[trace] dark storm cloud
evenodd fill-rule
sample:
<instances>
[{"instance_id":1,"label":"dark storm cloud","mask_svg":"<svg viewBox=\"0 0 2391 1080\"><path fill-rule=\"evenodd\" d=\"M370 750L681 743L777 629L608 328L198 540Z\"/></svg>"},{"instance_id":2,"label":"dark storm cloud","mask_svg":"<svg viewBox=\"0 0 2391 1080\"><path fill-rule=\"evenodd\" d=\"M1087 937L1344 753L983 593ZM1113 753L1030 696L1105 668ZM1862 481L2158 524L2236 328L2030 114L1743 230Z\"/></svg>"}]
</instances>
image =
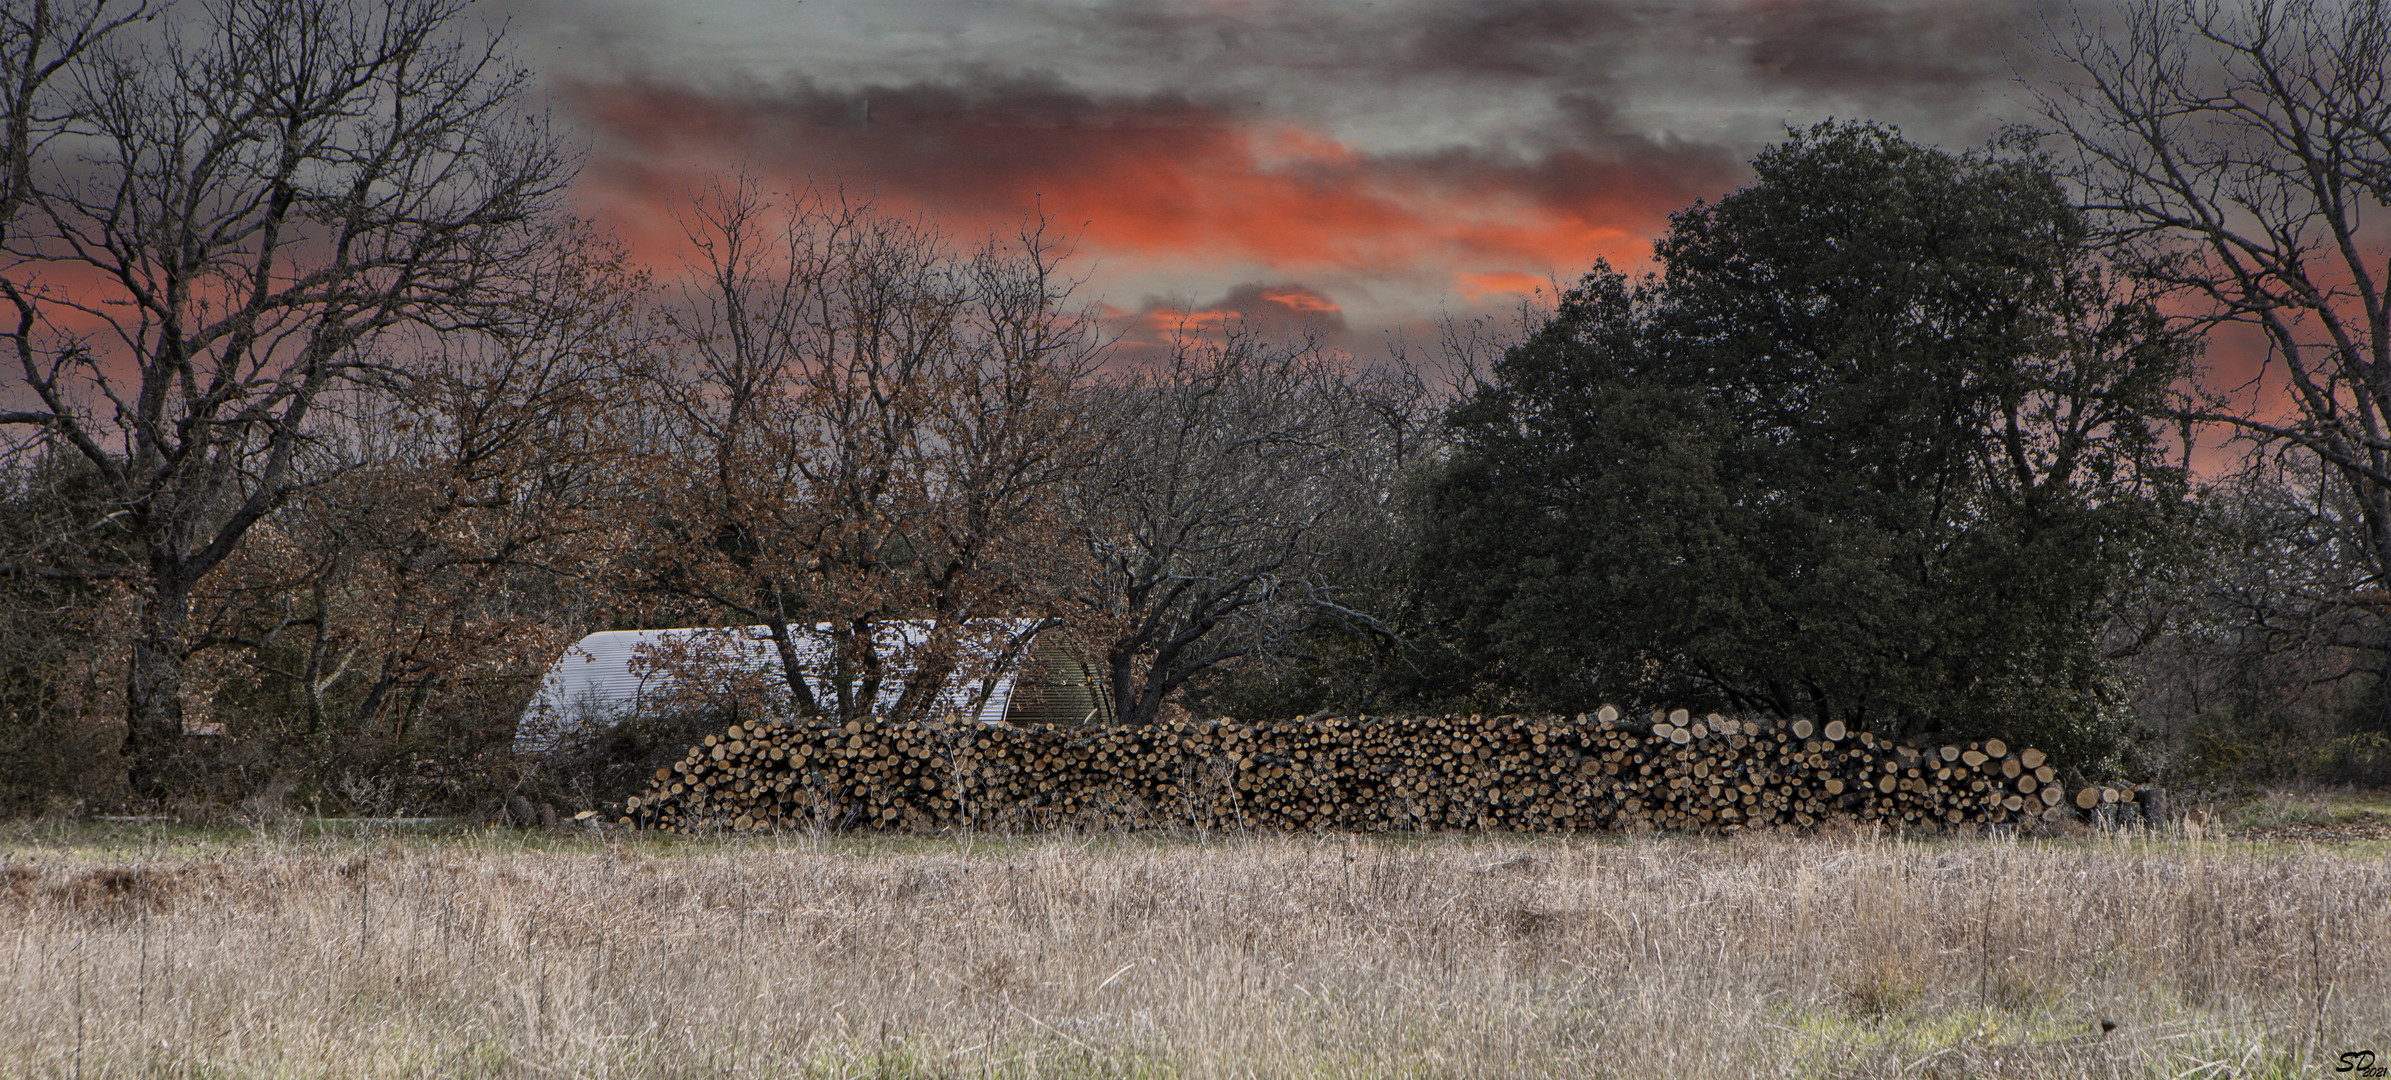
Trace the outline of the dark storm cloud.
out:
<instances>
[{"instance_id":1,"label":"dark storm cloud","mask_svg":"<svg viewBox=\"0 0 2391 1080\"><path fill-rule=\"evenodd\" d=\"M1872 0L1762 0L1705 11L1703 18L1713 32L1737 45L1757 80L1815 91L1935 94L2002 80L2010 76L2006 56L2034 24L2033 12L2019 5L1993 0L1938 0L1931 2Z\"/></svg>"},{"instance_id":2,"label":"dark storm cloud","mask_svg":"<svg viewBox=\"0 0 2391 1080\"><path fill-rule=\"evenodd\" d=\"M621 146L662 162L700 154L810 171L910 193L930 202L959 209L1009 211L1046 176L1105 169L1108 160L1216 141L1237 127L1237 117L1173 93L1101 99L1072 89L1051 77L983 75L956 82L829 89L799 79L773 88L754 85L721 91L645 77L613 84L583 83L568 87L567 98Z\"/></svg>"},{"instance_id":3,"label":"dark storm cloud","mask_svg":"<svg viewBox=\"0 0 2391 1080\"><path fill-rule=\"evenodd\" d=\"M1871 90L1934 93L1999 81L2011 74L2006 55L2040 24L2039 0L1698 0L1692 4L1651 0L1456 0L1329 7L1224 5L1127 0L1072 14L1081 32L1112 45L1168 61L1213 58L1224 53L1329 75L1374 72L1392 78L1444 74L1550 82L1557 88L1585 88L1650 74L1634 63L1672 54L1731 53L1761 82L1816 90ZM1701 77L1698 65L1680 72L1688 80Z\"/></svg>"},{"instance_id":4,"label":"dark storm cloud","mask_svg":"<svg viewBox=\"0 0 2391 1080\"><path fill-rule=\"evenodd\" d=\"M1257 8L1131 0L1104 5L1082 15L1109 44L1172 60L1230 54L1319 71L1378 71L1401 74L1462 73L1581 81L1601 78L1612 55L1635 46L1635 36L1664 10L1649 4L1576 0L1502 0L1308 8L1291 5Z\"/></svg>"},{"instance_id":5,"label":"dark storm cloud","mask_svg":"<svg viewBox=\"0 0 2391 1080\"><path fill-rule=\"evenodd\" d=\"M1577 86L1605 80L1618 51L1632 47L1654 20L1645 5L1617 3L1578 3L1565 0L1515 0L1491 3L1456 3L1428 12L1405 53L1393 59L1407 69L1550 79Z\"/></svg>"}]
</instances>

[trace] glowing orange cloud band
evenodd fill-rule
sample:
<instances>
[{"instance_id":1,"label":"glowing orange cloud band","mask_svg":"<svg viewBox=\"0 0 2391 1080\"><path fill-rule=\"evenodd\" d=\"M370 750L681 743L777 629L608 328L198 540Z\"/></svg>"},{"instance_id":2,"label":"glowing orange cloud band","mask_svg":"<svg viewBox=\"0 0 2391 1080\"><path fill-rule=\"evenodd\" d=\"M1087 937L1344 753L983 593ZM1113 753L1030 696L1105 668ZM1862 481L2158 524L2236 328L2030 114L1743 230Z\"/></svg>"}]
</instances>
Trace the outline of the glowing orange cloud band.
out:
<instances>
[{"instance_id":1,"label":"glowing orange cloud band","mask_svg":"<svg viewBox=\"0 0 2391 1080\"><path fill-rule=\"evenodd\" d=\"M714 172L742 162L785 176L847 183L905 209L921 209L955 225L988 228L1042 210L1103 254L1207 263L1243 261L1286 273L1329 271L1434 279L1475 296L1511 292L1553 270L1568 276L1600 256L1628 266L1642 261L1668 213L1719 182L1725 171L1708 155L1630 163L1564 148L1521 162L1496 162L1462 153L1404 157L1369 155L1340 140L1286 121L1246 123L1186 101L1095 103L1061 90L1030 88L997 101L952 92L912 90L854 105L800 96L790 100L714 97L676 86L625 83L577 87L572 98L613 142L592 173L602 200L639 216Z\"/></svg>"}]
</instances>

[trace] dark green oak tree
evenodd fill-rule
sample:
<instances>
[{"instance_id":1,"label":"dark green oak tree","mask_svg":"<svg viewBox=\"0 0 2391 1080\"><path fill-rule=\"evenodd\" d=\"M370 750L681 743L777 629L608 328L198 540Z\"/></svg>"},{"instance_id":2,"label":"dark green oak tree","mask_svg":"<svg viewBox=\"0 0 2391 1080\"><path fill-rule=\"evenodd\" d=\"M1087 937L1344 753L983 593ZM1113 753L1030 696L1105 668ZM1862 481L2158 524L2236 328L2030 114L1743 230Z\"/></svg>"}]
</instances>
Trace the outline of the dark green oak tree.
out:
<instances>
[{"instance_id":1,"label":"dark green oak tree","mask_svg":"<svg viewBox=\"0 0 2391 1080\"><path fill-rule=\"evenodd\" d=\"M1891 736L2003 735L2091 754L2108 750L2121 714L2112 658L2134 642L2113 617L2113 599L2164 551L2186 482L2154 417L2197 351L2097 258L2083 217L2044 161L2013 146L1960 155L1911 144L1883 125L1851 123L1799 131L1758 157L1752 186L1678 212L1657 248L1658 272L1635 281L1600 265L1448 415L1457 450L1421 500L1421 572L1442 630L1488 698L1521 707L1578 710L1600 702L1730 708L1836 720Z\"/></svg>"}]
</instances>

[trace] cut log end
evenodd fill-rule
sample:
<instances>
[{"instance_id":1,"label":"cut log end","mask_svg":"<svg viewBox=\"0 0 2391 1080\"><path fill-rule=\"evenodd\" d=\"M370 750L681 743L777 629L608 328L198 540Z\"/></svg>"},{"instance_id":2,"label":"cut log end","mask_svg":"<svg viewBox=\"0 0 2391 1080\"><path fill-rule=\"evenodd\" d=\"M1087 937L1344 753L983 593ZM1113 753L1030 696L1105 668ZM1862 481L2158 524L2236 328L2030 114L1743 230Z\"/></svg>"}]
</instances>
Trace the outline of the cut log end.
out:
<instances>
[{"instance_id":1,"label":"cut log end","mask_svg":"<svg viewBox=\"0 0 2391 1080\"><path fill-rule=\"evenodd\" d=\"M1944 823L1994 825L2061 809L2068 793L2022 759L1953 748L1945 762L1840 722L1771 725L1685 710L1656 710L1651 731L1617 727L1615 706L1572 717L1339 718L1317 714L1252 727L1227 721L1173 724L1149 731L972 725L966 722L732 725L655 774L653 786L620 806L634 826L681 833L811 826L904 830L960 828L1132 828L1154 825L1302 830L1469 829L1552 830L1680 828L1722 833L1782 823L1806 828L1833 819L1907 827ZM2137 801L2141 793L2095 785L2090 804Z\"/></svg>"}]
</instances>

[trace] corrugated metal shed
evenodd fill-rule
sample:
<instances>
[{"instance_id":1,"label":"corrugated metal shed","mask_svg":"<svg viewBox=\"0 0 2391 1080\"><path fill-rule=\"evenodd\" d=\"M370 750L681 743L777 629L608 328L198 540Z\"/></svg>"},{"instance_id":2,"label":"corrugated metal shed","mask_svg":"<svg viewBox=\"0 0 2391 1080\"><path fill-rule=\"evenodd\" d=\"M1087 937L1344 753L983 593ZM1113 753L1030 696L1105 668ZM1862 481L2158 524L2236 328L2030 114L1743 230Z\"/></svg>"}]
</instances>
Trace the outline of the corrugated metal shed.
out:
<instances>
[{"instance_id":1,"label":"corrugated metal shed","mask_svg":"<svg viewBox=\"0 0 2391 1080\"><path fill-rule=\"evenodd\" d=\"M768 627L688 628L599 632L587 636L566 650L548 672L518 723L516 749L536 753L552 749L563 735L612 725L648 707L686 698L678 678L661 659L695 653L705 657L709 670L723 682L750 680L765 686L781 678L781 664ZM1000 671L974 714L982 723L1005 720L1018 676L1015 669ZM934 710L943 713L974 712L972 704L982 698L982 678L953 679L941 692ZM886 653L901 655L922 644L931 629L927 622L884 623L881 646ZM824 666L832 645L826 625L796 635L795 647L808 671ZM1002 620L974 626L999 642L1035 631L1033 620ZM902 669L880 689L877 710L893 708L907 683ZM824 681L807 676L816 695L826 697L833 692Z\"/></svg>"}]
</instances>

